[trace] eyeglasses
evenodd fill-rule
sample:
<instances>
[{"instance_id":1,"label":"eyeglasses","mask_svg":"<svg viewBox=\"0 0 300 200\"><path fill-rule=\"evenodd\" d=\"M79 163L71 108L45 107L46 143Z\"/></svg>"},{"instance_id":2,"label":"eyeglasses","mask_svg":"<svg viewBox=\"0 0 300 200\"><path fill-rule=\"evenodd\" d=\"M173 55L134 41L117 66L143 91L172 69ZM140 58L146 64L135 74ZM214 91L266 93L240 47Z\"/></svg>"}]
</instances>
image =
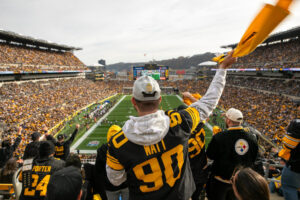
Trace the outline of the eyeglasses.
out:
<instances>
[{"instance_id":1,"label":"eyeglasses","mask_svg":"<svg viewBox=\"0 0 300 200\"><path fill-rule=\"evenodd\" d=\"M233 186L234 184L234 179L235 173L230 179L230 182Z\"/></svg>"},{"instance_id":2,"label":"eyeglasses","mask_svg":"<svg viewBox=\"0 0 300 200\"><path fill-rule=\"evenodd\" d=\"M230 182L233 186L235 182L235 177L236 175L239 171L239 169L235 169L230 179Z\"/></svg>"}]
</instances>

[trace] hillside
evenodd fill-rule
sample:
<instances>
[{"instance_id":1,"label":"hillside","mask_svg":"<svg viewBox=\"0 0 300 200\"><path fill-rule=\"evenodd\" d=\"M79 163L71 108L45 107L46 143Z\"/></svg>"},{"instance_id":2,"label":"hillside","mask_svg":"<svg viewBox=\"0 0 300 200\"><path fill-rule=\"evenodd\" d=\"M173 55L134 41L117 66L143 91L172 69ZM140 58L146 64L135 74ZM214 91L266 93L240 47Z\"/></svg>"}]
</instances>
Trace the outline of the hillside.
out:
<instances>
[{"instance_id":1,"label":"hillside","mask_svg":"<svg viewBox=\"0 0 300 200\"><path fill-rule=\"evenodd\" d=\"M168 66L173 69L187 69L191 67L192 66L198 66L199 63L211 60L215 55L216 54L208 52L203 54L194 55L190 57L185 57L181 56L181 57L164 60L158 61L154 61L155 63ZM115 71L128 70L133 66L136 66L146 64L144 63L117 63L109 65L108 66L107 64L106 69Z\"/></svg>"}]
</instances>

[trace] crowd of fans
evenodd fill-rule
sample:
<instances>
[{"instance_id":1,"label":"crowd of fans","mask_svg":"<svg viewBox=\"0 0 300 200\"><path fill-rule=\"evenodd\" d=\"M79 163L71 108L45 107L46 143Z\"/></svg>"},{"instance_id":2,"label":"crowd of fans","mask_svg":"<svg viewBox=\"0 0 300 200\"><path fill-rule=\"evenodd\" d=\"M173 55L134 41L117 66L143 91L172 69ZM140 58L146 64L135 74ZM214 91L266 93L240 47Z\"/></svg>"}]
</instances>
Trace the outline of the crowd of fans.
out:
<instances>
[{"instance_id":1,"label":"crowd of fans","mask_svg":"<svg viewBox=\"0 0 300 200\"><path fill-rule=\"evenodd\" d=\"M229 85L245 87L250 87L253 89L264 90L276 93L284 94L294 96L300 97L300 81L295 79L270 79L266 78L242 77L230 77L228 78L227 79L227 84Z\"/></svg>"},{"instance_id":2,"label":"crowd of fans","mask_svg":"<svg viewBox=\"0 0 300 200\"><path fill-rule=\"evenodd\" d=\"M0 71L11 71L18 72L23 71L28 72L35 71L39 72L44 71L51 71L72 70L85 70L87 69L83 63L71 52L62 52L39 49L21 46L5 44L0 44Z\"/></svg>"},{"instance_id":3,"label":"crowd of fans","mask_svg":"<svg viewBox=\"0 0 300 200\"><path fill-rule=\"evenodd\" d=\"M233 65L233 68L278 68L283 68L300 67L300 56L298 52L300 52L300 39L296 40L291 40L287 42L272 44L267 45L258 47L255 51L248 55L239 59L237 63Z\"/></svg>"},{"instance_id":4,"label":"crowd of fans","mask_svg":"<svg viewBox=\"0 0 300 200\"><path fill-rule=\"evenodd\" d=\"M0 107L0 132L2 132L2 138L9 137L12 141L17 137L16 135L18 127L23 127L23 145L18 149L17 154L21 154L24 150L24 146L29 140L29 135L35 131L42 132L45 127L51 128L71 114L80 109L98 100L100 100L119 92L119 83L101 82L96 83L92 81L80 78L78 79L74 79L69 79L46 81L15 83L4 84L0 89L1 104Z\"/></svg>"},{"instance_id":5,"label":"crowd of fans","mask_svg":"<svg viewBox=\"0 0 300 200\"><path fill-rule=\"evenodd\" d=\"M109 81L96 83L89 80L79 78L80 79L68 79L48 81L26 82L20 84L14 83L4 84L0 89L0 94L2 101L0 108L0 118L2 122L0 125L0 130L2 133L2 138L9 137L14 141L19 126L23 127L24 140L23 145L16 153L20 154L24 151L24 146L29 140L28 134L38 131L42 132L45 127L52 127L65 118L81 108L95 101L112 95L122 91L123 87L127 87L132 86L132 82L123 82ZM292 84L296 89L299 87L294 80L285 82L281 81L282 86L275 86L281 80L259 80L253 81L254 85L251 89L236 86L246 86L252 79L229 79L221 100L219 106L225 110L231 107L235 107L243 112L245 116L245 120L252 126L275 142L280 143L280 138L284 135L286 127L293 116L292 103L290 99L279 94L284 92L283 87L290 88ZM181 91L199 92L200 94L204 94L211 80L189 81L161 82L161 87L172 87L177 88ZM288 94L300 95L298 90L287 90ZM278 92L278 94L270 93L265 93L258 90L268 90ZM258 84L263 81L266 84ZM232 88L230 85L236 85Z\"/></svg>"},{"instance_id":6,"label":"crowd of fans","mask_svg":"<svg viewBox=\"0 0 300 200\"><path fill-rule=\"evenodd\" d=\"M289 121L295 117L295 110L292 108L293 104L291 99L280 94L282 92L274 93L268 93L259 90L267 89L268 84L264 84L261 88L252 87L252 89L247 88L230 86L230 84L237 85L233 80L229 81L226 86L218 106L224 110L226 110L232 107L239 109L244 113L244 119L247 123L255 128L270 139L279 144L281 143L280 139L282 138L289 123ZM193 93L198 92L203 95L211 82L211 79L197 81L193 80L185 81L178 81L163 84L168 85L179 89L179 91L189 91ZM240 81L237 78L237 82L244 86L247 86L247 82ZM299 93L291 91L291 94L295 95ZM267 149L271 150L269 145ZM270 83L274 83L271 80ZM296 84L295 87L299 87ZM270 86L269 90L272 90Z\"/></svg>"}]
</instances>

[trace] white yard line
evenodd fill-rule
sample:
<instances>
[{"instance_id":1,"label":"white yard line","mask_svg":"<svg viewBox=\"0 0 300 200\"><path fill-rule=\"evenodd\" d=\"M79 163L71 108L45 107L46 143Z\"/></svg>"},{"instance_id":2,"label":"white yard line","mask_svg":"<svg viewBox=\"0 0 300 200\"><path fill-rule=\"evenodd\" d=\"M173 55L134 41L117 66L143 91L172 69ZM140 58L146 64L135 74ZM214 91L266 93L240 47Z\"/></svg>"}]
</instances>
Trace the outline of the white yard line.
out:
<instances>
[{"instance_id":1,"label":"white yard line","mask_svg":"<svg viewBox=\"0 0 300 200\"><path fill-rule=\"evenodd\" d=\"M213 130L212 126L208 123L205 123L206 127L210 130L213 131Z\"/></svg>"},{"instance_id":2,"label":"white yard line","mask_svg":"<svg viewBox=\"0 0 300 200\"><path fill-rule=\"evenodd\" d=\"M119 102L114 105L103 117L98 120L96 124L94 124L87 132L86 131L82 137L81 135L81 138L76 141L77 142L73 144L71 148L71 152L76 152L76 148L93 132L101 123L115 108L116 107L120 104L127 95L124 95L119 101ZM85 150L88 151L93 151L95 154L96 150ZM81 152L85 151L83 150L79 151Z\"/></svg>"},{"instance_id":3,"label":"white yard line","mask_svg":"<svg viewBox=\"0 0 300 200\"><path fill-rule=\"evenodd\" d=\"M210 130L213 131L212 127L209 123L205 123L206 127ZM179 95L175 95L179 98L177 99L181 99L179 100L183 102L183 100Z\"/></svg>"}]
</instances>

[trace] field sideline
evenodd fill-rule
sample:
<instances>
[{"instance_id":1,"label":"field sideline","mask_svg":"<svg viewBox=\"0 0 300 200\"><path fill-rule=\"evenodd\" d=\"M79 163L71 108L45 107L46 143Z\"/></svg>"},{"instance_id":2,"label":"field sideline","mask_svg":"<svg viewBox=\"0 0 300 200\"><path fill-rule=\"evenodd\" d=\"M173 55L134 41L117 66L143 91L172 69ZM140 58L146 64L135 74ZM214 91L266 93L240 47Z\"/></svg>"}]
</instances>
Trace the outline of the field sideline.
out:
<instances>
[{"instance_id":1,"label":"field sideline","mask_svg":"<svg viewBox=\"0 0 300 200\"><path fill-rule=\"evenodd\" d=\"M110 126L114 124L118 125L122 127L127 119L128 120L130 115L133 116L137 116L137 114L131 103L131 95L126 95L121 98L119 102L104 116L87 132L83 135L81 141L80 139L72 146L71 150L74 151L78 149L82 153L96 153L97 148L99 148L102 144L106 142L106 134ZM180 97L176 95L162 95L162 102L159 109L168 110L173 109L178 107L182 102ZM205 127L206 135L206 145L210 141L212 133L209 128Z\"/></svg>"}]
</instances>

